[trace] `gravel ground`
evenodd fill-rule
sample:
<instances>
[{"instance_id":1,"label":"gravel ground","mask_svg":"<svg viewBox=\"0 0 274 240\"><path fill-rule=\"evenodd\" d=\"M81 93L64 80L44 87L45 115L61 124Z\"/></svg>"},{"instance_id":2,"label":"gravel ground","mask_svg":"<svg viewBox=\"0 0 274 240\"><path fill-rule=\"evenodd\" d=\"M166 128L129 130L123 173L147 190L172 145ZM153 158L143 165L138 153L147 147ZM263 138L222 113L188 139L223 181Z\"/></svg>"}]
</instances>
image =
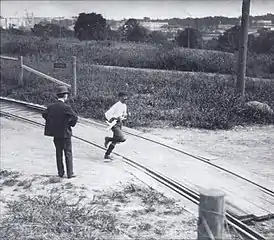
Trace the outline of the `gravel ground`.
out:
<instances>
[{"instance_id":1,"label":"gravel ground","mask_svg":"<svg viewBox=\"0 0 274 240\"><path fill-rule=\"evenodd\" d=\"M100 202L97 206L97 211L105 211L115 215L118 220L117 227L123 229L123 235L119 235L120 233L115 236L105 235L98 232L97 239L169 239L173 238L186 239L196 239L197 226L196 217L184 209L184 206L179 201L163 196L157 191L150 189L146 184L135 177L135 172L121 161L115 161L111 163L104 163L102 157L102 151L89 147L85 144L74 139L73 141L75 172L77 177L73 179L61 179L56 177L56 172L54 148L52 139L43 136L43 129L35 126L28 125L18 121L7 119L1 116L0 120L1 124L1 169L16 172L11 174L6 174L2 170L0 182L0 207L2 226L5 222L3 219L7 210L7 205L11 200L19 201L15 204L19 206L25 202L20 202L20 195L35 197L39 195L48 196L53 190L58 192L57 188L61 189L64 197L66 196L71 200L71 194L78 196L86 195L88 201L92 201L96 196L100 195ZM27 233L22 227L19 232L24 235L19 238L9 236L9 240L23 240L27 239ZM30 215L32 214L41 219L41 217L37 215L36 206L33 206L33 211L28 209ZM18 216L24 216L24 212L17 212ZM25 222L24 224L29 227L29 223ZM56 235L54 239L59 239Z\"/></svg>"},{"instance_id":2,"label":"gravel ground","mask_svg":"<svg viewBox=\"0 0 274 240\"><path fill-rule=\"evenodd\" d=\"M144 128L138 129L144 132L144 136L152 134L172 141L181 144L186 148L189 146L193 148L197 148L204 152L211 154L217 157L216 160L211 160L220 166L232 166L241 168L251 173L252 176L261 178L270 183L274 187L274 125L267 126L239 127L227 131L223 130L214 131L206 130L183 128Z\"/></svg>"},{"instance_id":3,"label":"gravel ground","mask_svg":"<svg viewBox=\"0 0 274 240\"><path fill-rule=\"evenodd\" d=\"M190 129L141 129L147 134L153 134L193 148L198 146L201 150L218 157L215 161L219 164L225 166L229 162L230 166L236 166L251 172L253 174L270 182L274 180L273 148L274 142L274 126L261 127L260 126L249 128L237 128L231 131L209 131ZM24 181L28 182L29 178L37 177L41 179L54 177L56 170L54 156L52 139L43 136L43 129L35 127L1 117L1 169L6 169L14 171L18 171L22 174L20 182ZM74 159L76 172L82 175L72 180L63 179L65 184L71 183L76 186L86 188L85 192L89 198L93 198L96 191L110 191L109 189L120 192L118 185L121 183L135 183L141 186L143 184L137 179L132 177L127 168L119 160L111 165L102 163L102 152L99 150L88 148L82 142L74 141L73 146L75 153ZM162 239L159 236L171 238L176 232L176 236L185 237L187 235L179 235L184 231L195 239L196 233L196 229L195 218L190 214L185 212L177 222L173 217L167 217L161 214L161 221L158 214L165 211L159 208L155 213L149 213L150 225L153 218L157 216L155 224L155 229L145 225L140 225L141 230L147 231L144 235L150 238ZM3 213L5 209L4 204L8 199L16 199L22 192L16 184L11 186L5 185L1 184L1 212ZM270 220L262 223L255 223L253 227L270 239L274 239L274 221ZM109 205L110 209L118 205L123 221L133 224L132 215L127 215L120 203L113 202L114 205ZM134 214L143 205L136 198L132 197L132 202L127 207L133 206L136 207ZM159 235L159 229L163 228L162 224L170 226L168 231L166 230ZM146 224L145 215L140 211L140 216L135 219L139 221L141 219ZM238 236L232 234L232 239L239 239ZM40 185L38 180L36 186ZM76 163L81 161L81 165ZM39 193L36 188L35 193ZM139 234L136 230L134 234ZM44 179L43 182L50 180Z\"/></svg>"},{"instance_id":4,"label":"gravel ground","mask_svg":"<svg viewBox=\"0 0 274 240\"><path fill-rule=\"evenodd\" d=\"M256 179L260 184L263 180L270 188L274 189L274 125L270 125L268 126L236 127L232 130L226 131L222 130L216 131L202 130L198 129L180 128L173 129L167 128L140 128L139 130L144 131L144 136L155 135L169 140L172 142L178 143L187 148L187 146L199 148L200 150L213 155L217 157L216 160L210 160L213 162L224 167L244 173L248 172L248 177L252 180ZM269 239L274 239L274 219L251 225L258 231L262 233Z\"/></svg>"}]
</instances>

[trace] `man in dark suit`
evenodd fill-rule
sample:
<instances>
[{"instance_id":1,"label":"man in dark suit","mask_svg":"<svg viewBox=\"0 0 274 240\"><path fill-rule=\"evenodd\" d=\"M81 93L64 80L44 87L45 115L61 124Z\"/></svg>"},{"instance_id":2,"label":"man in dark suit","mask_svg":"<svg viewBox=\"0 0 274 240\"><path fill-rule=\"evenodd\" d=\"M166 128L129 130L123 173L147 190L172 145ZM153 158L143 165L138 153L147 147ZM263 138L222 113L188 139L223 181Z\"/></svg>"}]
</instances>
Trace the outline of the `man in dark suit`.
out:
<instances>
[{"instance_id":1,"label":"man in dark suit","mask_svg":"<svg viewBox=\"0 0 274 240\"><path fill-rule=\"evenodd\" d=\"M73 111L71 107L67 104L65 102L68 98L69 93L68 89L64 86L59 86L57 93L58 101L48 106L46 110L41 114L46 121L44 134L47 136L51 136L54 137L54 142L56 150L56 155L58 174L59 177L63 177L64 173L63 158L63 151L64 151L66 163L67 177L70 178L75 177L73 170L72 145L71 139L72 131L71 127L73 127L76 125L78 118L77 114Z\"/></svg>"}]
</instances>

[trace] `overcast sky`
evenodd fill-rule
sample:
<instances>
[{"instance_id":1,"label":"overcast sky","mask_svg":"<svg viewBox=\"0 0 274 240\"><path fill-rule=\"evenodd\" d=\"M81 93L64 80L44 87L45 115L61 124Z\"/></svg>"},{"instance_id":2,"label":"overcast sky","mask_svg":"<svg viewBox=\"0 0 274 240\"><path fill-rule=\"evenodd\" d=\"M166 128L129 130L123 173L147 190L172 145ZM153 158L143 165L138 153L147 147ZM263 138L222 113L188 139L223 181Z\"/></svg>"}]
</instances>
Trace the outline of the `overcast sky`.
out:
<instances>
[{"instance_id":1,"label":"overcast sky","mask_svg":"<svg viewBox=\"0 0 274 240\"><path fill-rule=\"evenodd\" d=\"M242 0L168 0L140 1L129 0L119 1L115 0L111 1L104 0L98 1L93 0L85 1L25 1L1 0L1 16L6 17L17 17L26 16L26 11L40 17L48 17L63 16L65 17L76 16L81 12L94 12L102 14L106 19L141 18L145 17L155 18L170 18L174 17L185 18L190 16L194 17L215 16L220 16L237 17L241 15L241 8ZM251 15L262 15L268 13L274 13L274 0L251 0Z\"/></svg>"}]
</instances>

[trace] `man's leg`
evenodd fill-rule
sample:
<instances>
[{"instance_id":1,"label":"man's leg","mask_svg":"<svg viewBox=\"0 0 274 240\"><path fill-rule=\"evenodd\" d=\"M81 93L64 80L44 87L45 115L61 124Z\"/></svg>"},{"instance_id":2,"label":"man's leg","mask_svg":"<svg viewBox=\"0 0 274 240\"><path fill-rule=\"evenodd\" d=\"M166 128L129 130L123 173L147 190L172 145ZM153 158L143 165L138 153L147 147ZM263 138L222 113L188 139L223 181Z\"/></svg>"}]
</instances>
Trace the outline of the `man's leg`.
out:
<instances>
[{"instance_id":1,"label":"man's leg","mask_svg":"<svg viewBox=\"0 0 274 240\"><path fill-rule=\"evenodd\" d=\"M115 140L117 143L121 143L126 141L126 139L123 133L122 132L122 126L118 126L115 130L115 137L114 135Z\"/></svg>"},{"instance_id":2,"label":"man's leg","mask_svg":"<svg viewBox=\"0 0 274 240\"><path fill-rule=\"evenodd\" d=\"M109 137L105 137L105 141L104 144L105 148L107 148L109 143L109 142L113 141L113 138Z\"/></svg>"},{"instance_id":3,"label":"man's leg","mask_svg":"<svg viewBox=\"0 0 274 240\"><path fill-rule=\"evenodd\" d=\"M54 138L54 142L56 150L56 162L57 164L58 176L63 177L64 173L63 158L63 153L64 143L63 139L58 138Z\"/></svg>"},{"instance_id":4,"label":"man's leg","mask_svg":"<svg viewBox=\"0 0 274 240\"><path fill-rule=\"evenodd\" d=\"M65 138L64 141L64 147L65 157L67 173L68 178L74 177L73 168L73 164L72 149L72 145L71 138Z\"/></svg>"},{"instance_id":5,"label":"man's leg","mask_svg":"<svg viewBox=\"0 0 274 240\"><path fill-rule=\"evenodd\" d=\"M113 137L112 138L108 137L105 138L105 144L106 148L108 144L110 141L111 143L108 148L105 154L105 157L103 158L107 159L111 159L110 156L111 153L115 147L116 143L115 138L115 129L116 127L115 126L111 129L113 133Z\"/></svg>"},{"instance_id":6,"label":"man's leg","mask_svg":"<svg viewBox=\"0 0 274 240\"><path fill-rule=\"evenodd\" d=\"M112 128L113 134L113 138L111 138L111 144L109 146L105 155L105 159L109 159L109 156L114 149L117 143L124 142L126 140L123 134L122 135L121 126L115 126Z\"/></svg>"},{"instance_id":7,"label":"man's leg","mask_svg":"<svg viewBox=\"0 0 274 240\"><path fill-rule=\"evenodd\" d=\"M111 153L115 147L116 143L114 142L112 142L109 146L105 154L105 157L103 158L107 159L111 159L110 156Z\"/></svg>"}]
</instances>

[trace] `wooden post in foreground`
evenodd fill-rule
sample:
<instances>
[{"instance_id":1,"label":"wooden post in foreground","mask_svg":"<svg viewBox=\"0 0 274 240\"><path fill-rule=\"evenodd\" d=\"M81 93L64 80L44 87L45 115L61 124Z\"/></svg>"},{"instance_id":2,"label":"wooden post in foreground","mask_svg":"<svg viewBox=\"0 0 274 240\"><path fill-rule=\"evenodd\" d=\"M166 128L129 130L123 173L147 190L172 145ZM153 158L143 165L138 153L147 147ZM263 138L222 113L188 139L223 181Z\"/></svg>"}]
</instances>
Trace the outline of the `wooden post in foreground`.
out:
<instances>
[{"instance_id":1,"label":"wooden post in foreground","mask_svg":"<svg viewBox=\"0 0 274 240\"><path fill-rule=\"evenodd\" d=\"M210 189L211 190L206 190L200 193L199 216L198 225L198 240L223 240L224 221L225 215L225 210L224 193L218 190Z\"/></svg>"},{"instance_id":2,"label":"wooden post in foreground","mask_svg":"<svg viewBox=\"0 0 274 240\"><path fill-rule=\"evenodd\" d=\"M23 63L23 56L20 56L19 60L18 58L20 69L20 71L18 80L18 84L19 86L23 86L24 84L24 77L23 72L24 74Z\"/></svg>"},{"instance_id":3,"label":"wooden post in foreground","mask_svg":"<svg viewBox=\"0 0 274 240\"><path fill-rule=\"evenodd\" d=\"M71 86L72 86L72 94L75 98L77 94L77 77L76 68L77 70L76 56L73 56L72 70L73 78Z\"/></svg>"}]
</instances>

